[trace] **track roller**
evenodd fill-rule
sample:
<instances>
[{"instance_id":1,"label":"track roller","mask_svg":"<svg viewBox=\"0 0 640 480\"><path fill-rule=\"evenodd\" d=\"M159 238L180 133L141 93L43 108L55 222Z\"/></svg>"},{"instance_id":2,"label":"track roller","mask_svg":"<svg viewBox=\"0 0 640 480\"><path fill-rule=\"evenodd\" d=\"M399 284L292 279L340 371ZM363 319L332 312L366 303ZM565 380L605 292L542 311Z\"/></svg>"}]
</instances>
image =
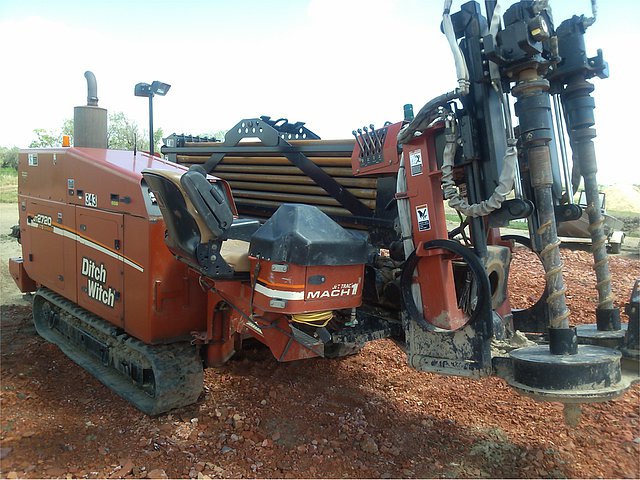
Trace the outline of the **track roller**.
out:
<instances>
[{"instance_id":1,"label":"track roller","mask_svg":"<svg viewBox=\"0 0 640 480\"><path fill-rule=\"evenodd\" d=\"M203 380L203 366L195 347L185 342L166 345L148 345L128 335L119 329L44 287L36 292L33 303L33 314L36 330L42 337L58 346L65 354L112 390L146 414L157 415L172 409L192 404L197 400L202 390Z\"/></svg>"}]
</instances>

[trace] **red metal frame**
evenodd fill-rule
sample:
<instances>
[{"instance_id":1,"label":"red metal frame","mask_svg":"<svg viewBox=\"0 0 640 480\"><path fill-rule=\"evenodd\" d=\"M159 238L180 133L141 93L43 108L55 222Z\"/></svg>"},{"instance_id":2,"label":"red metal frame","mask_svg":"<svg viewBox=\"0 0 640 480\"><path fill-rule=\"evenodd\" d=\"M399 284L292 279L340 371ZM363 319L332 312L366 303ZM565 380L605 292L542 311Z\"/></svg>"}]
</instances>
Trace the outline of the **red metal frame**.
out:
<instances>
[{"instance_id":1,"label":"red metal frame","mask_svg":"<svg viewBox=\"0 0 640 480\"><path fill-rule=\"evenodd\" d=\"M417 282L420 283L424 316L427 321L436 327L448 330L457 330L468 322L469 318L458 306L452 263L453 258L450 252L441 249L425 250L424 245L431 240L448 238L441 186L441 171L438 169L434 137L442 129L441 125L426 131L403 146L407 187L407 191L404 197L408 198L412 217L412 231L417 255L421 257L417 266Z\"/></svg>"}]
</instances>

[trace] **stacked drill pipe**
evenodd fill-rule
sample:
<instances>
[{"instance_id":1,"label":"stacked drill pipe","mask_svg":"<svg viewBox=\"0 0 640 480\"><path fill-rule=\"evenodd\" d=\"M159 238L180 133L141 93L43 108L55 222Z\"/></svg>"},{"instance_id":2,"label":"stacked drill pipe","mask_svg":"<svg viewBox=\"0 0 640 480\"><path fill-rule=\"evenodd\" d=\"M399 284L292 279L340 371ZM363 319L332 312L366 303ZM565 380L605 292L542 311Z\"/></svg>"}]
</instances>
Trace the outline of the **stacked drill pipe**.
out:
<instances>
[{"instance_id":1,"label":"stacked drill pipe","mask_svg":"<svg viewBox=\"0 0 640 480\"><path fill-rule=\"evenodd\" d=\"M350 212L285 157L269 151L264 151L251 157L229 152L211 174L228 181L239 208L257 207L275 209L282 203L303 203L316 206L329 215L350 216ZM329 175L370 209L374 210L376 206L377 178L358 178L353 176L351 165L351 151L354 145L354 140L323 141L319 140L291 141L294 147L301 148L309 159ZM197 154L196 149L219 146L222 144L209 142L192 143L186 142L184 148L194 147L188 155L177 154L176 158L177 162L186 165L203 164L209 159L209 153ZM241 145L245 148L259 147L259 144L247 142ZM331 146L339 147L332 152Z\"/></svg>"}]
</instances>

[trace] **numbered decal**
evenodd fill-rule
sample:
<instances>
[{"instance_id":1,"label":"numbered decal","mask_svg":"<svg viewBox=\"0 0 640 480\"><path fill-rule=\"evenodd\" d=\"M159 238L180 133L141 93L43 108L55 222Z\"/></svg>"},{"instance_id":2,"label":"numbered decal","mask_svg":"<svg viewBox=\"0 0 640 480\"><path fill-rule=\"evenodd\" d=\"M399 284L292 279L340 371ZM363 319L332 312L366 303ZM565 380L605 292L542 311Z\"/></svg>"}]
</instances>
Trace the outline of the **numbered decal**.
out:
<instances>
[{"instance_id":1,"label":"numbered decal","mask_svg":"<svg viewBox=\"0 0 640 480\"><path fill-rule=\"evenodd\" d=\"M85 192L85 206L92 207L97 207L97 203L98 203L96 194L87 192L86 194Z\"/></svg>"}]
</instances>

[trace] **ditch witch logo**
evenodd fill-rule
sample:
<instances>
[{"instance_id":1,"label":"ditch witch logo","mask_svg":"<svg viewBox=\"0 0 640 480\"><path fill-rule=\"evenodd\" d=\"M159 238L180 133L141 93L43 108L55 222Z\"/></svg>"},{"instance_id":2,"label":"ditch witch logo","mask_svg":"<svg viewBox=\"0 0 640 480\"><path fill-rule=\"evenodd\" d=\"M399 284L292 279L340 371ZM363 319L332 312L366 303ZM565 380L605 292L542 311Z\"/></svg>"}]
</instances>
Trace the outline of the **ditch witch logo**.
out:
<instances>
[{"instance_id":1,"label":"ditch witch logo","mask_svg":"<svg viewBox=\"0 0 640 480\"><path fill-rule=\"evenodd\" d=\"M87 278L87 287L83 287L89 297L100 302L108 307L113 308L117 293L112 287L105 287L107 276L107 271L104 266L104 264L97 265L93 260L83 257L82 262L81 274Z\"/></svg>"}]
</instances>

